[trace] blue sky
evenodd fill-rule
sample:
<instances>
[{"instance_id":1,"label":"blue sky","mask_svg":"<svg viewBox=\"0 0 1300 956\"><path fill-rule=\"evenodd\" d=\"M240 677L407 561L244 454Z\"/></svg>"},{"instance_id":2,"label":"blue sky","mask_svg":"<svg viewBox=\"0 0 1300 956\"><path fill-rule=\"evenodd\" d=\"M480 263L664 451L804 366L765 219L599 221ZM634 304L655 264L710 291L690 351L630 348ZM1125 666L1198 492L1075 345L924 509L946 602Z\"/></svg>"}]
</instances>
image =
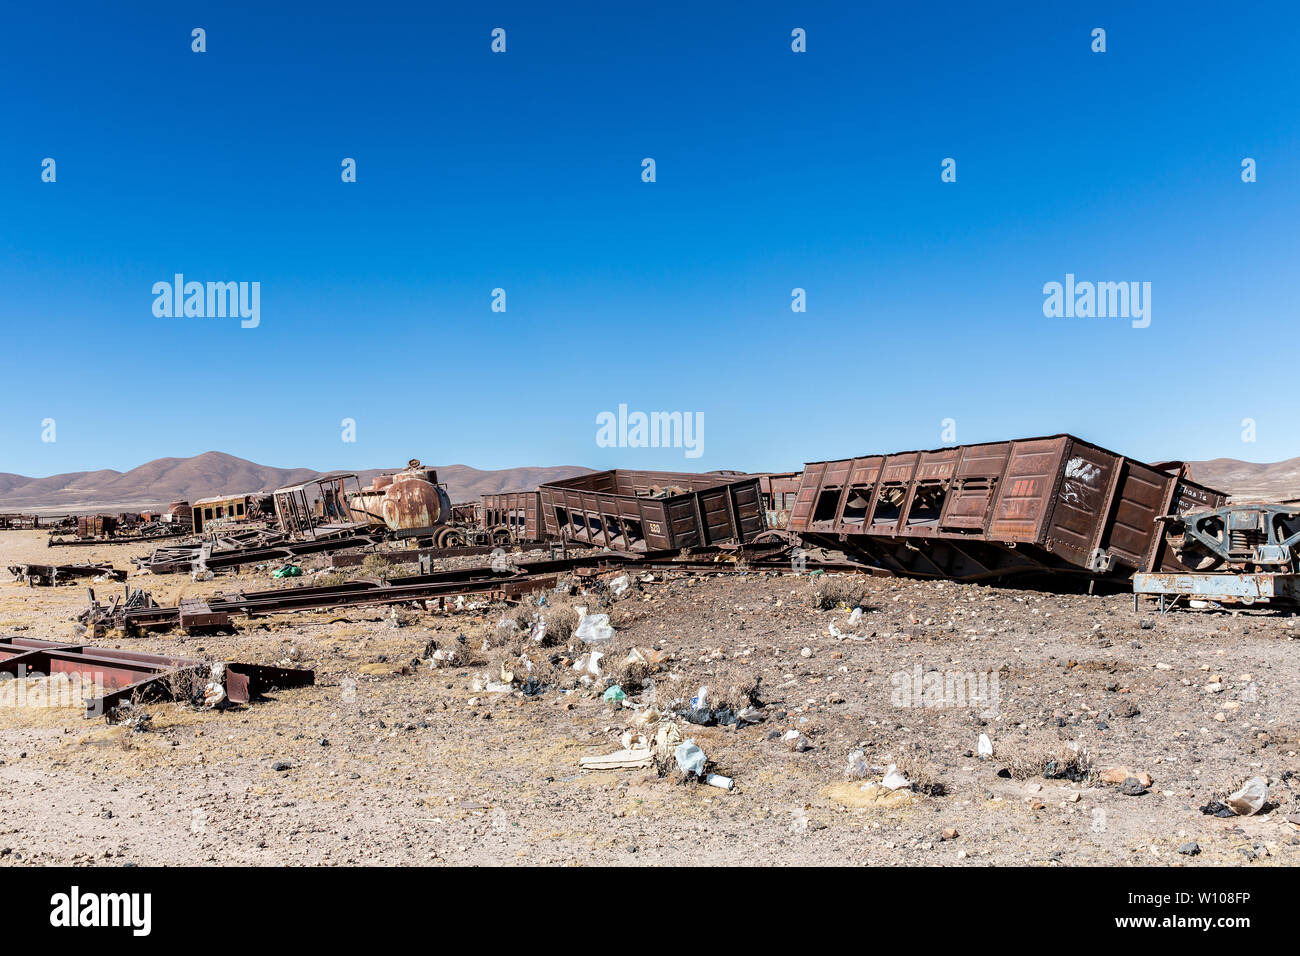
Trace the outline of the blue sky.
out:
<instances>
[{"instance_id":1,"label":"blue sky","mask_svg":"<svg viewBox=\"0 0 1300 956\"><path fill-rule=\"evenodd\" d=\"M1286 3L848 5L762 2L718 5L312 4L295 13L245 3L22 6L8 10L0 44L6 134L0 144L0 308L9 353L0 387L0 471L42 475L221 450L267 464L324 468L390 466L414 455L432 463L757 470L796 468L806 460L939 445L945 417L962 443L1067 431L1135 457L1278 459L1300 454L1294 357L1268 343L1295 339L1300 286L1299 5ZM180 272L192 280L261 282L261 325L243 330L235 318L155 318L151 286ZM680 449L597 448L595 416L618 407L703 413L704 456L688 461ZM1151 327L1116 318L1044 318L1042 286L1072 273L1082 280L1151 282ZM357 159L357 183L340 181L342 158ZM207 30L207 53L191 52L191 28ZM506 29L507 53L490 52L492 28ZM1258 182L1241 182L1242 158L1257 160ZM957 160L957 182L939 181L943 158ZM807 53L790 51L793 28L807 30ZM807 313L790 311L794 287L807 290ZM657 182L641 182L642 158L655 158ZM490 311L495 287L507 290L507 312ZM341 441L341 419L356 420L356 443ZM1093 28L1106 29L1106 53L1091 52ZM56 159L57 181L41 182L43 158ZM1257 441L1242 442L1242 419L1255 420ZM44 418L56 421L56 442L41 441Z\"/></svg>"}]
</instances>

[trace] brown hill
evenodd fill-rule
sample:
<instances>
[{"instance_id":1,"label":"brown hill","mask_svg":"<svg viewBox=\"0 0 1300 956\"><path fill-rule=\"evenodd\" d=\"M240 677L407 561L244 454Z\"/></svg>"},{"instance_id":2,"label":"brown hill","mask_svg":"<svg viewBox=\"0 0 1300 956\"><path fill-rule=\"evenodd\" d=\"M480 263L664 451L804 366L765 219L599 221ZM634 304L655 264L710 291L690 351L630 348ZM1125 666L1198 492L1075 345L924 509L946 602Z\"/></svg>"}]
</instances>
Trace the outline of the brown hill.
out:
<instances>
[{"instance_id":1,"label":"brown hill","mask_svg":"<svg viewBox=\"0 0 1300 956\"><path fill-rule=\"evenodd\" d=\"M1208 461L1190 463L1192 478L1213 488L1228 492L1236 499L1286 500L1300 498L1300 457L1273 463L1253 463L1230 458L1220 458Z\"/></svg>"},{"instance_id":2,"label":"brown hill","mask_svg":"<svg viewBox=\"0 0 1300 956\"><path fill-rule=\"evenodd\" d=\"M112 470L68 473L38 479L0 472L0 512L33 511L48 513L133 510L221 494L266 491L305 480L325 472L307 468L279 468L264 466L220 452L208 452L189 458L163 458L152 461L124 473ZM471 500L483 494L532 488L541 482L587 473L590 469L579 466L528 467L486 471L459 464L438 467L439 479L447 483L450 496L456 501ZM359 472L363 485L372 475L394 472L401 466Z\"/></svg>"}]
</instances>

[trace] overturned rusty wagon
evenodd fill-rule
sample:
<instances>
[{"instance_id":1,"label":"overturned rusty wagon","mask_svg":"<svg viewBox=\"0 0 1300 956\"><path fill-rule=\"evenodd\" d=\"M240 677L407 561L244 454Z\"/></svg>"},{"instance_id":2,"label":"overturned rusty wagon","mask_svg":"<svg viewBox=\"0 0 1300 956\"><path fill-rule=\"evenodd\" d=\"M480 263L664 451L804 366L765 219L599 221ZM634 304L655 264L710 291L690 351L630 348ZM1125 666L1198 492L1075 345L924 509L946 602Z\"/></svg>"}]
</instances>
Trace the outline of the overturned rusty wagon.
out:
<instances>
[{"instance_id":1,"label":"overturned rusty wagon","mask_svg":"<svg viewBox=\"0 0 1300 956\"><path fill-rule=\"evenodd\" d=\"M789 528L810 544L840 549L869 565L902 574L977 580L1031 572L1070 572L1122 578L1140 570L1185 570L1177 551L1165 539L1162 516L1220 506L1228 496L1191 481L1182 463L1144 464L1066 434L1053 436L807 463Z\"/></svg>"},{"instance_id":2,"label":"overturned rusty wagon","mask_svg":"<svg viewBox=\"0 0 1300 956\"><path fill-rule=\"evenodd\" d=\"M549 537L622 551L647 552L747 543L756 538L767 528L759 478L753 476L617 470L609 470L543 484L539 489L545 532Z\"/></svg>"}]
</instances>

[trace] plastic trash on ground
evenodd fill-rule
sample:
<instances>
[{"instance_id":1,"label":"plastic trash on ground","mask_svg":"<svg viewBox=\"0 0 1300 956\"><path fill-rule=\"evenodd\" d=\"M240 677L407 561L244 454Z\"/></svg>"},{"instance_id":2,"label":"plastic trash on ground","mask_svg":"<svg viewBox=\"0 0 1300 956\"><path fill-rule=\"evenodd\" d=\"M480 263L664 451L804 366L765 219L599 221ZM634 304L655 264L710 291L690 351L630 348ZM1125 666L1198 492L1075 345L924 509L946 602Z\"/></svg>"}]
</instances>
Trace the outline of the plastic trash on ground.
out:
<instances>
[{"instance_id":1,"label":"plastic trash on ground","mask_svg":"<svg viewBox=\"0 0 1300 956\"><path fill-rule=\"evenodd\" d=\"M577 610L580 615L579 623L574 635L579 639L586 642L600 642L607 641L613 638L615 630L609 623L609 614L587 614L585 607L578 607Z\"/></svg>"},{"instance_id":2,"label":"plastic trash on ground","mask_svg":"<svg viewBox=\"0 0 1300 956\"><path fill-rule=\"evenodd\" d=\"M702 776L708 759L701 748L691 738L678 745L674 752L676 763L680 770L689 775Z\"/></svg>"},{"instance_id":3,"label":"plastic trash on ground","mask_svg":"<svg viewBox=\"0 0 1300 956\"><path fill-rule=\"evenodd\" d=\"M846 776L852 779L865 777L870 773L870 768L863 749L856 749L848 755L848 760L846 770Z\"/></svg>"},{"instance_id":4,"label":"plastic trash on ground","mask_svg":"<svg viewBox=\"0 0 1300 956\"><path fill-rule=\"evenodd\" d=\"M1251 778L1237 791L1225 798L1225 802L1237 815L1254 815L1262 809L1267 801L1268 787L1266 778L1259 776Z\"/></svg>"},{"instance_id":5,"label":"plastic trash on ground","mask_svg":"<svg viewBox=\"0 0 1300 956\"><path fill-rule=\"evenodd\" d=\"M880 785L887 789L891 790L910 789L912 784L908 779L899 772L894 764L890 764Z\"/></svg>"}]
</instances>

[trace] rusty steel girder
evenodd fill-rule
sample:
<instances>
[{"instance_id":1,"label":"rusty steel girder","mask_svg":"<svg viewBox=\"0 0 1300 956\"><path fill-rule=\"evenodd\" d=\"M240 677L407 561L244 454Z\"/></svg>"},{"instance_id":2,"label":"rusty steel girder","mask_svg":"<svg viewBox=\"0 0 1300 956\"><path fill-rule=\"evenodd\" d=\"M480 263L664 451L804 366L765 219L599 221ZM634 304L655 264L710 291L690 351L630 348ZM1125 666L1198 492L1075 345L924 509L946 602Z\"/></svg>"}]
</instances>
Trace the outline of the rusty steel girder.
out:
<instances>
[{"instance_id":1,"label":"rusty steel girder","mask_svg":"<svg viewBox=\"0 0 1300 956\"><path fill-rule=\"evenodd\" d=\"M135 698L195 696L218 674L224 682L225 697L233 703L246 703L270 689L309 686L314 683L314 671L229 662L216 667L210 662L194 658L149 654L76 643L62 643L11 636L0 637L0 673L19 678L34 676L75 675L100 693L85 700L87 717L102 716L125 700Z\"/></svg>"}]
</instances>

